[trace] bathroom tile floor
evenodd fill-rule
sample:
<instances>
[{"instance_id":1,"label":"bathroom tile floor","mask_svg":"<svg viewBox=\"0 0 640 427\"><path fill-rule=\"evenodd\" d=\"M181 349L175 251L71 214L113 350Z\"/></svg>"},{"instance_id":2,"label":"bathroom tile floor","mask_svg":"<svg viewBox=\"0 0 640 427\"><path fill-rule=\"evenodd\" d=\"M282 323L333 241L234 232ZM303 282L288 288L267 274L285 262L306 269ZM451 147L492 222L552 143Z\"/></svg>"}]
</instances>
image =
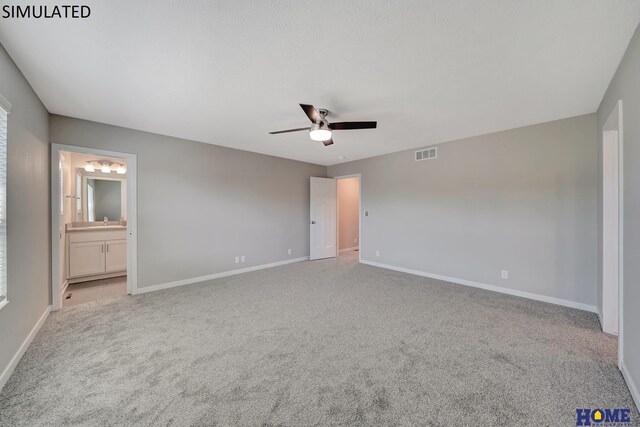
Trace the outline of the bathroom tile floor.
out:
<instances>
[{"instance_id":1,"label":"bathroom tile floor","mask_svg":"<svg viewBox=\"0 0 640 427\"><path fill-rule=\"evenodd\" d=\"M127 295L127 276L92 281L69 285L66 290L63 297L63 307L67 307L92 302L100 303L109 300Z\"/></svg>"}]
</instances>

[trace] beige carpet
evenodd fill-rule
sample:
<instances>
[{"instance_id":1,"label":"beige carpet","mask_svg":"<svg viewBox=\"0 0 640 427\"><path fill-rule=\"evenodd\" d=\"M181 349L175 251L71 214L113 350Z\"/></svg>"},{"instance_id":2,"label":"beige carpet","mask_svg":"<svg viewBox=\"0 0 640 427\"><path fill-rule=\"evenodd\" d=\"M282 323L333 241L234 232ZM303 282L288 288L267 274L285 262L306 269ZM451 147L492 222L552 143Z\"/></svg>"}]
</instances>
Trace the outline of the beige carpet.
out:
<instances>
[{"instance_id":1,"label":"beige carpet","mask_svg":"<svg viewBox=\"0 0 640 427\"><path fill-rule=\"evenodd\" d=\"M0 425L32 426L57 425L221 425L276 425L299 426L322 425L563 426L575 425L576 407L633 408L632 400L616 365L616 339L601 334L594 314L357 264L352 254L337 260L305 262L149 294L72 306L51 315L0 395ZM632 416L636 424L640 419L634 408Z\"/></svg>"}]
</instances>

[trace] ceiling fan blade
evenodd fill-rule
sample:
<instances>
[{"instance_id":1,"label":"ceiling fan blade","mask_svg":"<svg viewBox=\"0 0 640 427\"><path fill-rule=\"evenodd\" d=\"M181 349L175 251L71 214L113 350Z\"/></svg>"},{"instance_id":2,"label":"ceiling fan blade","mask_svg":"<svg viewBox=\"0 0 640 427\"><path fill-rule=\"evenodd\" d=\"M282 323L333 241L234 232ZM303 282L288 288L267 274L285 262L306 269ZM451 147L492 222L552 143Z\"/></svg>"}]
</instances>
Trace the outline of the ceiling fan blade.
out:
<instances>
[{"instance_id":1,"label":"ceiling fan blade","mask_svg":"<svg viewBox=\"0 0 640 427\"><path fill-rule=\"evenodd\" d=\"M318 111L313 105L301 104L300 105L301 107L310 120L314 123L318 123L322 122L322 117Z\"/></svg>"},{"instance_id":2,"label":"ceiling fan blade","mask_svg":"<svg viewBox=\"0 0 640 427\"><path fill-rule=\"evenodd\" d=\"M338 122L329 124L329 128L333 130L345 130L366 129L372 129L377 127L377 121L361 121L353 122Z\"/></svg>"},{"instance_id":3,"label":"ceiling fan blade","mask_svg":"<svg viewBox=\"0 0 640 427\"><path fill-rule=\"evenodd\" d=\"M323 141L324 146L328 146L333 144L334 143L332 139L328 139L330 140Z\"/></svg>"},{"instance_id":4,"label":"ceiling fan blade","mask_svg":"<svg viewBox=\"0 0 640 427\"><path fill-rule=\"evenodd\" d=\"M307 127L303 127L305 128L300 128L292 129L277 131L269 132L269 134L277 134L293 132L301 131L306 130L308 131L311 128Z\"/></svg>"}]
</instances>

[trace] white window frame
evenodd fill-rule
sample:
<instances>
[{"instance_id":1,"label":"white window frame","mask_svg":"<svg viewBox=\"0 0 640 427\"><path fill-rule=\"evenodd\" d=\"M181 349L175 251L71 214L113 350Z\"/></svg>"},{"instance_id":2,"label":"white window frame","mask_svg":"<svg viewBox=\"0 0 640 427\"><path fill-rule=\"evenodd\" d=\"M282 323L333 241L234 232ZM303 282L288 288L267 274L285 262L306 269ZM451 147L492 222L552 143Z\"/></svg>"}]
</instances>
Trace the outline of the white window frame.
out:
<instances>
[{"instance_id":1,"label":"white window frame","mask_svg":"<svg viewBox=\"0 0 640 427\"><path fill-rule=\"evenodd\" d=\"M8 304L7 263L7 193L6 189L7 175L7 168L8 164L7 159L8 127L8 118L11 108L11 103L0 94L0 309Z\"/></svg>"}]
</instances>

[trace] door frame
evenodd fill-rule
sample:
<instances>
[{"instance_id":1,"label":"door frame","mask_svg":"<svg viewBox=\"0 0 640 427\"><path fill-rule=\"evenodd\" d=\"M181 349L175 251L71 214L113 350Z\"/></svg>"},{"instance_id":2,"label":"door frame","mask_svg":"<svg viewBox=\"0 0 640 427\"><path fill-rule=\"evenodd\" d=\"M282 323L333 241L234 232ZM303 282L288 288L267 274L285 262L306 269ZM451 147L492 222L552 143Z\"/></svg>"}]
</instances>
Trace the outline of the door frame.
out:
<instances>
[{"instance_id":1,"label":"door frame","mask_svg":"<svg viewBox=\"0 0 640 427\"><path fill-rule=\"evenodd\" d=\"M624 232L624 194L623 190L624 176L623 169L624 165L623 161L624 157L623 152L623 100L618 100L605 121L601 129L603 162L604 160L604 150L605 132L617 131L618 165L618 234L617 238L618 250L618 345L618 367L621 368L623 355L622 353L624 334L623 298L624 286L623 266L624 260L623 246ZM602 226L603 234L601 243L603 256L603 269L600 273L602 281L602 309L601 317L604 318L604 312L606 309L604 302L604 295L606 288L606 284L604 278L604 253L605 249L604 234L605 230L604 223L604 164L601 177L603 184L602 210L603 208Z\"/></svg>"},{"instance_id":2,"label":"door frame","mask_svg":"<svg viewBox=\"0 0 640 427\"><path fill-rule=\"evenodd\" d=\"M332 177L337 180L358 177L359 188L358 201L359 214L358 247L358 262L361 262L362 256L362 219L363 221L362 212L362 173L358 173L354 174L344 175ZM336 214L336 227L337 233L336 237L337 247L337 253L339 256L339 205L337 191L336 193L336 207L337 205Z\"/></svg>"},{"instance_id":3,"label":"door frame","mask_svg":"<svg viewBox=\"0 0 640 427\"><path fill-rule=\"evenodd\" d=\"M50 203L51 219L51 283L52 311L59 310L62 306L62 289L60 265L61 254L60 249L60 208L59 203L61 199L59 185L60 181L59 158L61 151L109 157L117 157L125 159L127 163L127 278L127 294L136 294L138 289L137 282L137 155L77 146L51 143L51 199Z\"/></svg>"}]
</instances>

